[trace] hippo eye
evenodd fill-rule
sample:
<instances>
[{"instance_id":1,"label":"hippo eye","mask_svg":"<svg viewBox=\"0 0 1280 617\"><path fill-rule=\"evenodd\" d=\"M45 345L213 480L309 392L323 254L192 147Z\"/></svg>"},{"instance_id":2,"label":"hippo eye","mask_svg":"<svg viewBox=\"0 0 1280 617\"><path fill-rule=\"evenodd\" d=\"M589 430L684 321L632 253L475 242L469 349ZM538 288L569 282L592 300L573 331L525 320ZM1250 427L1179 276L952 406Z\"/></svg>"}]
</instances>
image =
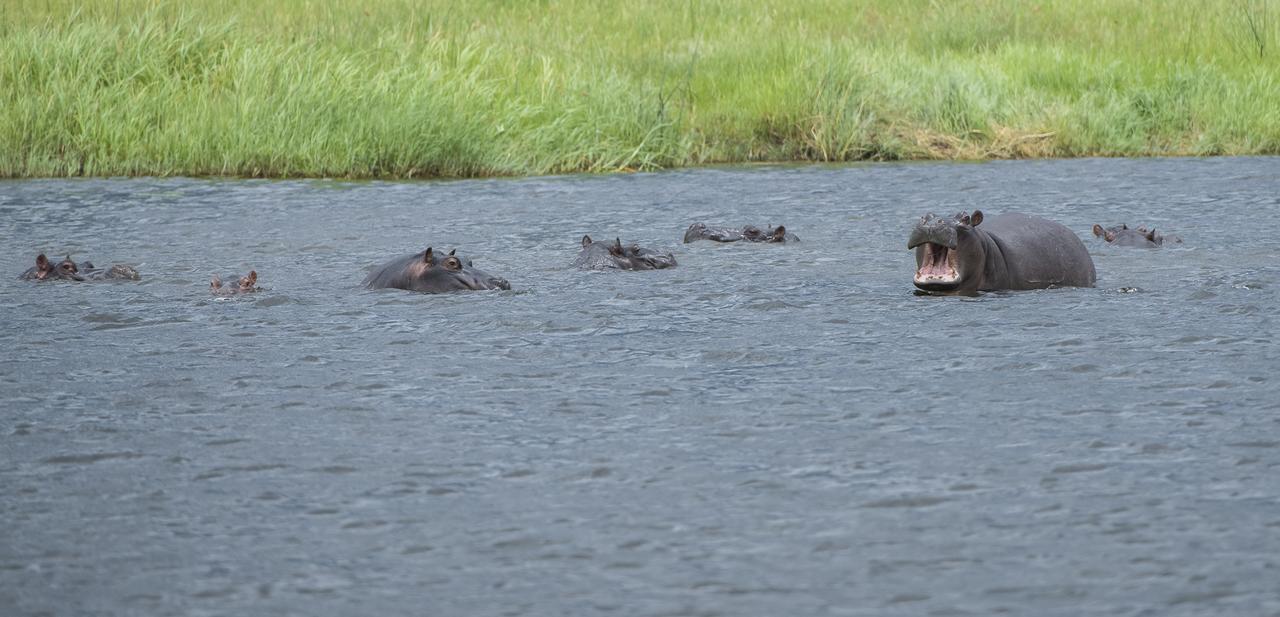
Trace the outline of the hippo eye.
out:
<instances>
[{"instance_id":1,"label":"hippo eye","mask_svg":"<svg viewBox=\"0 0 1280 617\"><path fill-rule=\"evenodd\" d=\"M461 270L462 268L461 261L457 258L451 256L444 261L444 265L446 269L451 270Z\"/></svg>"}]
</instances>

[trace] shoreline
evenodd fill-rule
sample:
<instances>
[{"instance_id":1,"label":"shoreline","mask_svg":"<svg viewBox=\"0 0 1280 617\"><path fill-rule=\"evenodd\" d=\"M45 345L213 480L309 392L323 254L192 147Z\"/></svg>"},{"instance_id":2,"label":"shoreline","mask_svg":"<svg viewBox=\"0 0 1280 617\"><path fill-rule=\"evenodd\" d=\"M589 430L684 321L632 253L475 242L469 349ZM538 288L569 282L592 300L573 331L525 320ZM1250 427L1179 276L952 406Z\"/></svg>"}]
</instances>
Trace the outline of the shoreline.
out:
<instances>
[{"instance_id":1,"label":"shoreline","mask_svg":"<svg viewBox=\"0 0 1280 617\"><path fill-rule=\"evenodd\" d=\"M1038 4L1017 0L962 0L918 6L887 0L644 2L601 5L585 0L490 5L441 1L374 0L356 7L336 0L162 2L158 0L45 0L0 11L0 150L0 178L140 176L398 178L470 178L669 169L714 164L1280 154L1280 3L1221 0L1163 5L1158 12L1130 2L1084 0Z\"/></svg>"},{"instance_id":2,"label":"shoreline","mask_svg":"<svg viewBox=\"0 0 1280 617\"><path fill-rule=\"evenodd\" d=\"M1100 155L1021 157L957 158L908 158L888 160L875 160L869 159L841 161L795 160L763 160L710 162L681 166L603 171L565 171L542 173L441 176L404 176L382 175L371 176L311 175L257 175L205 174L148 174L11 176L0 175L0 182L75 180L133 180L137 179L243 180L278 181L305 180L347 182L441 182L479 180L516 180L570 176L594 176L603 177L622 174L655 174L707 170L737 170L755 168L799 167L848 167L866 165L897 164L979 164L1009 162L1039 162L1118 159L1131 160L1189 159L1280 158L1280 154L1178 154L1158 153L1149 155L1136 155L1130 154L1114 156Z\"/></svg>"}]
</instances>

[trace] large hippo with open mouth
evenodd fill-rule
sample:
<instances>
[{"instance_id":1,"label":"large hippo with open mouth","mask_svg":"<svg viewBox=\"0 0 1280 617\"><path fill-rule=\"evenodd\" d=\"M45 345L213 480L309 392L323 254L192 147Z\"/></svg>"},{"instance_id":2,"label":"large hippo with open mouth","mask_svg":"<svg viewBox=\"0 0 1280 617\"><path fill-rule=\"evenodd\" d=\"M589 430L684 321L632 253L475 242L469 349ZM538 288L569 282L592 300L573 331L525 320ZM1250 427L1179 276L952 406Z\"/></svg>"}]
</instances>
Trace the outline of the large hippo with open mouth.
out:
<instances>
[{"instance_id":1,"label":"large hippo with open mouth","mask_svg":"<svg viewBox=\"0 0 1280 617\"><path fill-rule=\"evenodd\" d=\"M456 255L456 249L450 251L448 255L440 257L429 246L425 251L391 260L370 274L363 283L369 289L393 288L430 293L437 293L464 290L484 290L501 289L508 290L512 287L505 279L490 275L474 267L471 260Z\"/></svg>"},{"instance_id":2,"label":"large hippo with open mouth","mask_svg":"<svg viewBox=\"0 0 1280 617\"><path fill-rule=\"evenodd\" d=\"M973 294L980 291L1034 289L1061 286L1092 287L1096 280L1095 266L1084 244L1069 228L1049 220L1017 213L1009 213L986 218L981 211L974 211L972 215L962 212L951 218L941 218L929 213L917 223L909 237L908 248L916 251L917 269L914 278L915 286L927 292L945 294Z\"/></svg>"}]
</instances>

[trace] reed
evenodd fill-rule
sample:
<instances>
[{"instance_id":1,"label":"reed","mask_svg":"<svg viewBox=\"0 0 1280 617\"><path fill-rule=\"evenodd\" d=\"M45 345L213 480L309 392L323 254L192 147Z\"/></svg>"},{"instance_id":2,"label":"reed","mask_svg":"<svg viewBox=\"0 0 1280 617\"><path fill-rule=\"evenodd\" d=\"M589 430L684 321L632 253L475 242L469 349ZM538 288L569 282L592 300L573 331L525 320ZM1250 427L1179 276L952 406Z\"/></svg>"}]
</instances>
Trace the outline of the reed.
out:
<instances>
[{"instance_id":1,"label":"reed","mask_svg":"<svg viewBox=\"0 0 1280 617\"><path fill-rule=\"evenodd\" d=\"M1280 0L1059 0L850 1L818 0L525 0L371 0L357 4L338 0L33 0L0 4L0 173L9 177L88 175L197 175L365 177L452 177L646 169L746 161L833 161L960 158L1261 154L1280 154Z\"/></svg>"}]
</instances>

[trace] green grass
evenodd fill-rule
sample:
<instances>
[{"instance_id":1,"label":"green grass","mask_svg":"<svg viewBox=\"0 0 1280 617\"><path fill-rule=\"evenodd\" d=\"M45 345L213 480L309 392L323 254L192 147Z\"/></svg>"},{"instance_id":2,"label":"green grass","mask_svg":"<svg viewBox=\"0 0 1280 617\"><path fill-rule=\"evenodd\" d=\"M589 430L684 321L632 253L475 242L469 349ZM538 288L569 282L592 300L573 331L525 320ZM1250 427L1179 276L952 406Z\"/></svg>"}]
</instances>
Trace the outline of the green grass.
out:
<instances>
[{"instance_id":1,"label":"green grass","mask_svg":"<svg viewBox=\"0 0 1280 617\"><path fill-rule=\"evenodd\" d=\"M1258 154L1280 154L1280 0L846 0L635 0L419 1L259 0L0 0L0 176L208 175L367 177L444 177L645 169L744 161L830 161L954 158Z\"/></svg>"}]
</instances>

